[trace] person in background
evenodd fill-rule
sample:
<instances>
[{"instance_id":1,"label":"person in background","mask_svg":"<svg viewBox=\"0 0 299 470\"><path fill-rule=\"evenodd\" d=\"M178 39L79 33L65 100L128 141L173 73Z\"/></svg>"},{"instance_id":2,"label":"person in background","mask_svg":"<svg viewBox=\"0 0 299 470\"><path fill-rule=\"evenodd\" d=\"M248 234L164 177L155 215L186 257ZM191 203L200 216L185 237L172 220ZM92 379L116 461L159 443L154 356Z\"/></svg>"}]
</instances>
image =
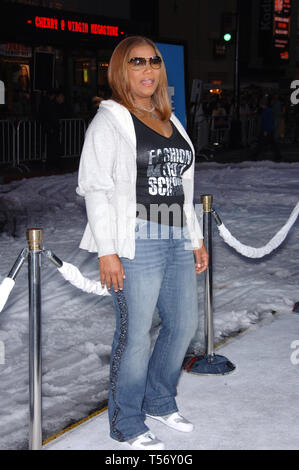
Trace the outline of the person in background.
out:
<instances>
[{"instance_id":1,"label":"person in background","mask_svg":"<svg viewBox=\"0 0 299 470\"><path fill-rule=\"evenodd\" d=\"M80 118L81 105L80 104L80 98L79 94L77 90L76 89L73 93L72 102L72 112L74 117Z\"/></svg>"},{"instance_id":2,"label":"person in background","mask_svg":"<svg viewBox=\"0 0 299 470\"><path fill-rule=\"evenodd\" d=\"M222 95L222 105L225 110L227 116L228 115L230 114L230 99L228 95L227 94L223 94L225 95Z\"/></svg>"},{"instance_id":3,"label":"person in background","mask_svg":"<svg viewBox=\"0 0 299 470\"><path fill-rule=\"evenodd\" d=\"M272 109L268 106L268 99L266 96L261 99L260 103L261 113L261 127L257 146L253 153L252 158L255 159L267 149L269 146L274 155L274 159L278 162L282 160L280 150L278 144L274 138L274 117Z\"/></svg>"},{"instance_id":4,"label":"person in background","mask_svg":"<svg viewBox=\"0 0 299 470\"><path fill-rule=\"evenodd\" d=\"M55 102L55 91L54 89L50 89L48 90L42 94L39 109L39 118L44 124L46 126L49 114L50 113L51 114L52 112L53 106Z\"/></svg>"},{"instance_id":5,"label":"person in background","mask_svg":"<svg viewBox=\"0 0 299 470\"><path fill-rule=\"evenodd\" d=\"M43 135L45 145L46 165L50 169L49 156L53 154L53 149L52 138L54 131L56 115L55 108L55 89L49 89L41 96L41 100L39 108L38 117L42 125Z\"/></svg>"},{"instance_id":6,"label":"person in background","mask_svg":"<svg viewBox=\"0 0 299 470\"><path fill-rule=\"evenodd\" d=\"M95 115L102 101L110 98L111 94L111 89L110 91L109 87L102 85L103 86L99 86L98 89L97 95L92 97L92 104L91 119Z\"/></svg>"},{"instance_id":7,"label":"person in background","mask_svg":"<svg viewBox=\"0 0 299 470\"><path fill-rule=\"evenodd\" d=\"M272 109L274 117L274 125L273 136L276 141L280 140L281 134L281 130L282 110L282 105L278 94L273 95L272 105Z\"/></svg>"},{"instance_id":8,"label":"person in background","mask_svg":"<svg viewBox=\"0 0 299 470\"><path fill-rule=\"evenodd\" d=\"M196 275L208 268L208 254L203 243L203 237L193 204L194 166L195 162L194 147L183 126L172 113L168 95L166 70L160 52L151 40L143 37L128 37L119 43L112 55L108 70L109 83L112 90L112 100L103 100L87 131L80 162L77 193L85 197L88 222L80 247L98 254L101 284L111 292L116 315L116 324L111 355L108 412L110 425L110 437L125 444L131 449L155 450L164 449L165 445L149 429L144 418L159 420L171 429L183 432L192 432L193 424L179 413L175 397L177 384L185 355L198 325L197 288ZM150 331L156 306L158 309L162 324L152 352Z\"/></svg>"},{"instance_id":9,"label":"person in background","mask_svg":"<svg viewBox=\"0 0 299 470\"><path fill-rule=\"evenodd\" d=\"M67 106L65 102L65 96L62 90L57 90L55 94L55 99L56 115L58 119L64 119L70 117Z\"/></svg>"},{"instance_id":10,"label":"person in background","mask_svg":"<svg viewBox=\"0 0 299 470\"><path fill-rule=\"evenodd\" d=\"M60 119L67 118L70 116L65 103L65 97L62 90L49 90L48 97L40 111L47 135L47 154L46 165L49 170L58 170L62 168L62 162L61 158L63 151L60 139Z\"/></svg>"},{"instance_id":11,"label":"person in background","mask_svg":"<svg viewBox=\"0 0 299 470\"><path fill-rule=\"evenodd\" d=\"M242 142L242 146L245 147L248 145L248 121L250 113L250 109L246 99L243 95L240 100L240 106L239 110L241 125L241 130L242 136L241 138Z\"/></svg>"},{"instance_id":12,"label":"person in background","mask_svg":"<svg viewBox=\"0 0 299 470\"><path fill-rule=\"evenodd\" d=\"M225 116L227 114L225 109L222 105L222 103L219 99L216 103L216 107L213 109L212 113L212 117Z\"/></svg>"}]
</instances>

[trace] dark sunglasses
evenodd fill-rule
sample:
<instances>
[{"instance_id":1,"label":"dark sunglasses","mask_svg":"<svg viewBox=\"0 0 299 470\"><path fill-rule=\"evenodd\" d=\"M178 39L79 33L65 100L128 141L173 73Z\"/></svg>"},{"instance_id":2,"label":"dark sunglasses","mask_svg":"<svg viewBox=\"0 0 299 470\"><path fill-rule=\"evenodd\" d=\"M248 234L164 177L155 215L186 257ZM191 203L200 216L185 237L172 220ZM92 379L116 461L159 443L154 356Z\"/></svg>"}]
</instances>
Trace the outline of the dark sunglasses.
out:
<instances>
[{"instance_id":1,"label":"dark sunglasses","mask_svg":"<svg viewBox=\"0 0 299 470\"><path fill-rule=\"evenodd\" d=\"M129 66L133 69L138 70L142 69L146 67L147 62L148 60L150 65L153 69L157 69L161 68L162 59L158 56L154 56L149 58L141 57L135 57L131 58L128 62Z\"/></svg>"}]
</instances>

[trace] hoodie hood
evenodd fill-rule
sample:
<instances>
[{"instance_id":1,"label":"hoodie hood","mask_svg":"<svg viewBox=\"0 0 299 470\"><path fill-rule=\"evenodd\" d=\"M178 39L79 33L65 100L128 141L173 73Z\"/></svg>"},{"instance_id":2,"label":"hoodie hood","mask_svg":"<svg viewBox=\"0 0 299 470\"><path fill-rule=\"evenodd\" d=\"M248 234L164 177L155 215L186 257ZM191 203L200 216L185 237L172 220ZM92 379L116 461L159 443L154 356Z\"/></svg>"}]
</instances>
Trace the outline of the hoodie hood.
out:
<instances>
[{"instance_id":1,"label":"hoodie hood","mask_svg":"<svg viewBox=\"0 0 299 470\"><path fill-rule=\"evenodd\" d=\"M100 105L98 109L97 113L106 113L107 120L109 117L112 123L117 123L117 129L133 148L136 149L136 137L134 125L133 120L130 113L126 107L122 105L111 99L108 100L103 100ZM170 119L176 126L180 132L190 145L194 154L194 148L192 142L187 133L185 129L180 122L172 112Z\"/></svg>"},{"instance_id":2,"label":"hoodie hood","mask_svg":"<svg viewBox=\"0 0 299 470\"><path fill-rule=\"evenodd\" d=\"M100 105L98 109L97 113L105 113L107 118L116 126L118 130L122 135L135 150L136 146L136 137L134 125L131 115L127 108L113 100L109 99L110 100L103 100Z\"/></svg>"}]
</instances>

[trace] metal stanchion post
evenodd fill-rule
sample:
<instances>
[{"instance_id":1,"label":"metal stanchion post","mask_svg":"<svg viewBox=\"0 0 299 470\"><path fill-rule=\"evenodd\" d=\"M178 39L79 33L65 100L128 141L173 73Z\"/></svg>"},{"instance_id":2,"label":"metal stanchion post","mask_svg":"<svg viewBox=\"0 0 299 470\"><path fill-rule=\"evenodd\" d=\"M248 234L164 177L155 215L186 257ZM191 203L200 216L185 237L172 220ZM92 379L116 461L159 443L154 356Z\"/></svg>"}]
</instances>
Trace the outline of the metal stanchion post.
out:
<instances>
[{"instance_id":1,"label":"metal stanchion post","mask_svg":"<svg viewBox=\"0 0 299 470\"><path fill-rule=\"evenodd\" d=\"M24 248L21 252L18 257L6 278L1 282L0 287L0 312L2 311L10 294L10 293L14 286L15 282L15 280L18 274L28 255L28 248Z\"/></svg>"},{"instance_id":2,"label":"metal stanchion post","mask_svg":"<svg viewBox=\"0 0 299 470\"><path fill-rule=\"evenodd\" d=\"M43 254L58 268L61 268L63 264L63 262L51 251L53 250L43 250Z\"/></svg>"},{"instance_id":3,"label":"metal stanchion post","mask_svg":"<svg viewBox=\"0 0 299 470\"><path fill-rule=\"evenodd\" d=\"M19 255L16 261L10 271L7 277L12 279L15 280L17 275L18 274L28 255L28 248L24 248Z\"/></svg>"},{"instance_id":4,"label":"metal stanchion post","mask_svg":"<svg viewBox=\"0 0 299 470\"><path fill-rule=\"evenodd\" d=\"M235 369L235 365L230 362L226 357L214 354L214 339L213 316L213 283L212 260L212 205L213 199L212 195L202 195L201 198L203 205L203 224L204 240L205 246L209 254L209 265L205 273L205 354L193 357L184 367L188 372L205 375L222 375L231 372Z\"/></svg>"},{"instance_id":5,"label":"metal stanchion post","mask_svg":"<svg viewBox=\"0 0 299 470\"><path fill-rule=\"evenodd\" d=\"M29 389L30 411L30 425L29 450L40 450L42 443L41 392L41 279L40 272L42 248L41 249L43 234L41 229L32 228L27 230L27 240L29 249L28 260L29 299Z\"/></svg>"},{"instance_id":6,"label":"metal stanchion post","mask_svg":"<svg viewBox=\"0 0 299 470\"><path fill-rule=\"evenodd\" d=\"M212 304L213 300L213 282L212 275L213 277L212 264L212 236L211 213L211 207L213 199L212 195L206 195L202 196L203 210L203 230L204 240L205 246L209 254L209 265L205 273L205 338L206 354L210 355L214 354L214 339L213 316L213 308Z\"/></svg>"}]
</instances>

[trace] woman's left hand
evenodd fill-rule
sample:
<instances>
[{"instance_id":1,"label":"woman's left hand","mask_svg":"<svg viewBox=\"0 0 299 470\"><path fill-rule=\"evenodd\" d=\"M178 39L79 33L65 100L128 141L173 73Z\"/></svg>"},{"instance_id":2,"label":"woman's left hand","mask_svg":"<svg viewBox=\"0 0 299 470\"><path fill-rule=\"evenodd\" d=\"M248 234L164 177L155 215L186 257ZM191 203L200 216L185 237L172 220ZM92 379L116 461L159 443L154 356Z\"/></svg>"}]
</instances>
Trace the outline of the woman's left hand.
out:
<instances>
[{"instance_id":1,"label":"woman's left hand","mask_svg":"<svg viewBox=\"0 0 299 470\"><path fill-rule=\"evenodd\" d=\"M196 274L198 274L204 271L208 268L209 260L209 255L204 245L204 243L199 249L195 249L193 250L195 258L195 266Z\"/></svg>"}]
</instances>

